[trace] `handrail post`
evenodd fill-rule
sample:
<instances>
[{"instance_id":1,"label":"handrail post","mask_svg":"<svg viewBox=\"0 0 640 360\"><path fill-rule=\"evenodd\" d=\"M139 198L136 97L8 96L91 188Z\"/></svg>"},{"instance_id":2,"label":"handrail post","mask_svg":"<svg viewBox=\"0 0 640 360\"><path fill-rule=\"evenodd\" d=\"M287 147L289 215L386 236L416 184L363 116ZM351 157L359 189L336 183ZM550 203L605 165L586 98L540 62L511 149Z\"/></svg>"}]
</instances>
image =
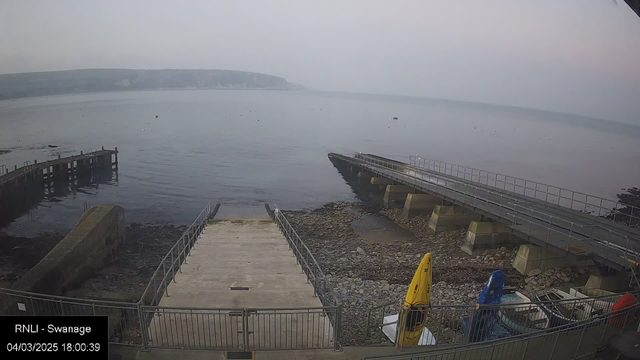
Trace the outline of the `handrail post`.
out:
<instances>
[{"instance_id":1,"label":"handrail post","mask_svg":"<svg viewBox=\"0 0 640 360\"><path fill-rule=\"evenodd\" d=\"M533 209L531 209L531 213L529 221L529 226L530 224L528 233L529 237L531 235L532 225L533 213Z\"/></svg>"},{"instance_id":2,"label":"handrail post","mask_svg":"<svg viewBox=\"0 0 640 360\"><path fill-rule=\"evenodd\" d=\"M155 276L156 274L155 272L152 277L153 286L154 294L154 299L158 298L157 297L157 289Z\"/></svg>"},{"instance_id":3,"label":"handrail post","mask_svg":"<svg viewBox=\"0 0 640 360\"><path fill-rule=\"evenodd\" d=\"M585 331L587 327L588 326L584 325L583 326L580 339L576 348L576 350L574 354L574 359L577 358L580 348L581 345L583 340Z\"/></svg>"},{"instance_id":4,"label":"handrail post","mask_svg":"<svg viewBox=\"0 0 640 360\"><path fill-rule=\"evenodd\" d=\"M549 356L549 360L552 360L554 355L556 346L561 332L557 332L557 334L555 338L554 343Z\"/></svg>"},{"instance_id":5,"label":"handrail post","mask_svg":"<svg viewBox=\"0 0 640 360\"><path fill-rule=\"evenodd\" d=\"M249 311L248 313L247 309L243 309L242 312L242 322L243 344L243 348L244 352L249 351L249 334L248 317Z\"/></svg>"},{"instance_id":6,"label":"handrail post","mask_svg":"<svg viewBox=\"0 0 640 360\"><path fill-rule=\"evenodd\" d=\"M140 327L140 331L142 336L143 344L143 351L148 351L149 344L148 335L145 319L144 321L144 308L142 307L141 300L137 303L136 307L138 314L138 319Z\"/></svg>"},{"instance_id":7,"label":"handrail post","mask_svg":"<svg viewBox=\"0 0 640 360\"><path fill-rule=\"evenodd\" d=\"M169 285L166 280L166 276L167 276L164 259L162 260L163 276L163 281L165 289L165 294L167 297L171 297L170 296L168 292L168 287Z\"/></svg>"},{"instance_id":8,"label":"handrail post","mask_svg":"<svg viewBox=\"0 0 640 360\"><path fill-rule=\"evenodd\" d=\"M183 235L181 238L182 239L183 255L184 253L183 258L184 256L183 263L186 264L187 264L187 254L188 256L187 249L186 240L184 234Z\"/></svg>"},{"instance_id":9,"label":"handrail post","mask_svg":"<svg viewBox=\"0 0 640 360\"><path fill-rule=\"evenodd\" d=\"M170 251L171 255L171 260L172 278L173 282L176 283L175 276L175 263L173 251L173 247Z\"/></svg>"},{"instance_id":10,"label":"handrail post","mask_svg":"<svg viewBox=\"0 0 640 360\"><path fill-rule=\"evenodd\" d=\"M601 211L602 210L603 198L600 198L600 204L598 208L598 217L600 217Z\"/></svg>"}]
</instances>

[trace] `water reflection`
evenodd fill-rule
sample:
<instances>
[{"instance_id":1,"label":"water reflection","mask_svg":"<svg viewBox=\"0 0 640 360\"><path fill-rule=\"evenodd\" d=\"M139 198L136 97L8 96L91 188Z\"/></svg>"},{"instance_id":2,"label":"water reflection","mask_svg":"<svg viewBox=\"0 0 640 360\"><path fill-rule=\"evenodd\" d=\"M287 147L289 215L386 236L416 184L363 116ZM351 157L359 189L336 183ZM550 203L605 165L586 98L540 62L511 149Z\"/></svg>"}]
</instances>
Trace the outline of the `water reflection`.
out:
<instances>
[{"instance_id":1,"label":"water reflection","mask_svg":"<svg viewBox=\"0 0 640 360\"><path fill-rule=\"evenodd\" d=\"M52 206L47 203L57 203L61 202L66 198L75 198L78 194L95 195L100 185L118 185L118 170L103 169L68 181L55 181L25 185L3 195L0 199L0 228L5 227L17 219L23 216L31 218L39 208L49 208Z\"/></svg>"},{"instance_id":2,"label":"water reflection","mask_svg":"<svg viewBox=\"0 0 640 360\"><path fill-rule=\"evenodd\" d=\"M329 157L329 159L351 189L358 199L364 202L379 205L383 205L383 201L386 185L372 185L370 182L370 177L358 178L358 172L362 169L342 161Z\"/></svg>"}]
</instances>

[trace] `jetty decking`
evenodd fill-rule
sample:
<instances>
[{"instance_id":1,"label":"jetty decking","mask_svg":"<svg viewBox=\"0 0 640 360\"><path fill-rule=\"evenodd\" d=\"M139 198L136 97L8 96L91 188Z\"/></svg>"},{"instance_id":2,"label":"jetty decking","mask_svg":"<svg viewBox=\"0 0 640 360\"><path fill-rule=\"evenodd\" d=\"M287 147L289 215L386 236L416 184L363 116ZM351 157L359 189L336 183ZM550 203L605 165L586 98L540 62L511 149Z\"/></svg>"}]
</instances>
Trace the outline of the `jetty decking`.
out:
<instances>
[{"instance_id":1,"label":"jetty decking","mask_svg":"<svg viewBox=\"0 0 640 360\"><path fill-rule=\"evenodd\" d=\"M36 160L32 163L26 161L23 167L16 167L11 171L5 167L0 168L0 172L5 172L0 175L0 225L9 222L16 218L36 204L44 196L42 188L48 188L50 192L55 188L55 192L60 192L60 185L67 184L77 180L79 182L102 170L118 170L118 149L106 150L103 146L101 150L86 152L66 157L60 157L42 162Z\"/></svg>"},{"instance_id":2,"label":"jetty decking","mask_svg":"<svg viewBox=\"0 0 640 360\"><path fill-rule=\"evenodd\" d=\"M428 169L369 154L357 154L353 156L330 153L329 158L339 165L355 166L359 169L409 187L423 193L434 195L451 204L458 205L507 225L516 236L541 246L555 248L558 252L582 258L592 258L599 263L619 270L623 270L635 265L640 257L640 230L596 216L505 190L481 184Z\"/></svg>"}]
</instances>

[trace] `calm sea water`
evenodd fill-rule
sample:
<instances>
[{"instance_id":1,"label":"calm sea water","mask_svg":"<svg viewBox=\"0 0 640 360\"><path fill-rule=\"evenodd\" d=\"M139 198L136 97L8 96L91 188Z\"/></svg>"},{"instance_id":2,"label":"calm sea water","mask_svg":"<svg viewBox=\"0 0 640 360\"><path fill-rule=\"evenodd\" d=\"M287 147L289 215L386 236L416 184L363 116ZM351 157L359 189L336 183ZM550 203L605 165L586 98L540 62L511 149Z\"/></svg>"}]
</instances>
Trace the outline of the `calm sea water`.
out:
<instances>
[{"instance_id":1,"label":"calm sea water","mask_svg":"<svg viewBox=\"0 0 640 360\"><path fill-rule=\"evenodd\" d=\"M67 196L43 200L34 211L5 228L6 232L32 235L41 231L66 231L74 225L86 202L90 205L105 203L119 204L125 208L127 222L190 223L208 202L247 204L262 202L276 203L283 208L312 208L331 201L353 200L355 196L326 156L328 152L368 152L403 160L412 154L531 179L611 198L623 188L640 185L640 128L623 126L576 117L531 110L447 101L389 96L309 92L247 91L146 91L45 97L0 102L0 149L14 149L11 153L0 155L0 164L12 168L28 160L44 161L58 154L65 156L89 149L118 147L120 164L118 175L99 184L70 191Z\"/></svg>"}]
</instances>

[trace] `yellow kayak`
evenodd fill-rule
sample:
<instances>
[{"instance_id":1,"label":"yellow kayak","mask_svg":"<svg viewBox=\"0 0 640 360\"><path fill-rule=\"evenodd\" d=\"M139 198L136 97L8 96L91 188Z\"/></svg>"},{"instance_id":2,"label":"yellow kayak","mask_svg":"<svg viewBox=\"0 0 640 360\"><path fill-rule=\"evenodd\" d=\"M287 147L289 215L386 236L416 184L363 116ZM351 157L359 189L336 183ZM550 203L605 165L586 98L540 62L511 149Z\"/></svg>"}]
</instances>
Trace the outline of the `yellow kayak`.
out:
<instances>
[{"instance_id":1,"label":"yellow kayak","mask_svg":"<svg viewBox=\"0 0 640 360\"><path fill-rule=\"evenodd\" d=\"M403 314L406 314L401 321L399 329L398 341L403 345L418 345L425 323L425 313L424 306L429 305L430 301L432 282L432 267L431 254L427 252L422 259L417 269L409 286L403 305Z\"/></svg>"}]
</instances>

